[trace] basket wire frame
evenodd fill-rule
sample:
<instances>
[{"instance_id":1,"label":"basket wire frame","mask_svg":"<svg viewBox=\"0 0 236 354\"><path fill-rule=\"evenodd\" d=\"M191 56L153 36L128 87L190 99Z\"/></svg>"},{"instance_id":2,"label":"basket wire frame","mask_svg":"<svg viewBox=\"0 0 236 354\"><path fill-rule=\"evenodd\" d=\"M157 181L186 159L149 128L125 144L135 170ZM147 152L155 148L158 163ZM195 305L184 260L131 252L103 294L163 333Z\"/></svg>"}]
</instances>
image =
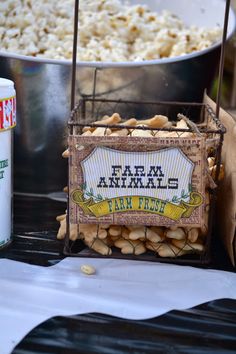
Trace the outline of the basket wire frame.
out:
<instances>
[{"instance_id":1,"label":"basket wire frame","mask_svg":"<svg viewBox=\"0 0 236 354\"><path fill-rule=\"evenodd\" d=\"M204 135L207 142L214 142L213 155L215 157L216 165L220 167L220 148L223 142L223 138L225 129L211 108L207 105L201 103L177 102L159 102L112 100L89 98L81 99L76 107L72 110L68 126L70 135L80 135L84 127L102 127L106 129L110 128L129 129L132 137L132 129L150 130L154 132L161 131L165 131L178 133L179 137L186 132L197 133L191 125L188 129L164 128L157 128L129 126L116 125L94 124L94 121L106 113L111 114L117 112L125 112L129 117L134 116L134 112L141 113L140 118L146 118L155 112L161 111L169 116L174 120L177 112L187 115L189 118L193 117L198 119L199 123L195 125L200 136ZM153 249L154 255L149 253L142 255L124 255L115 251L111 257L114 258L125 258L139 260L149 260L172 263L199 264L208 264L210 261L210 254L211 238L216 197L216 189L209 189L211 203L209 213L208 233L205 239L205 250L202 252L195 251L195 254L190 254L179 257L181 250L176 251L172 245L167 246L172 247L173 257L167 257L163 258L158 255L158 248ZM104 257L93 252L95 251L81 252L85 246L80 239L74 242L69 240L70 229L69 216L69 212L67 215L67 222L68 228L64 251L65 255L79 256ZM95 243L98 238L99 225L97 225L97 236L94 240ZM186 238L185 245L191 247ZM146 240L147 227L144 235ZM214 183L218 183L217 176ZM160 247L165 241L158 246ZM68 198L68 206L70 201ZM78 226L78 233L80 232Z\"/></svg>"},{"instance_id":2,"label":"basket wire frame","mask_svg":"<svg viewBox=\"0 0 236 354\"><path fill-rule=\"evenodd\" d=\"M83 127L87 126L92 127L102 127L106 129L110 128L129 129L132 136L132 129L150 130L150 127L141 127L114 125L94 124L98 117L101 117L101 108L105 106L112 108L114 113L119 105L136 105L150 107L159 106L168 113L178 110L191 119L191 111L197 111L192 120L198 121L198 132L201 136L203 134L211 139L215 139L217 142L214 149L214 155L216 163L215 184L218 185L219 179L222 147L225 130L219 119L219 112L224 61L225 46L227 31L230 4L230 0L226 0L225 14L222 41L216 107L216 115L213 111L210 106L200 103L178 102L142 102L100 99L96 99L96 80L97 76L95 71L93 82L93 93L92 97L87 97L83 99L75 106L76 63L78 30L79 10L79 0L75 0L74 15L74 30L73 53L71 91L71 114L68 123L68 133L71 135L81 133ZM157 261L172 263L199 264L209 264L211 260L211 244L213 220L216 204L217 188L213 189L209 188L210 198L210 206L208 222L208 232L205 243L205 248L204 252L200 252L182 257L178 257L178 252L174 258L167 257L163 258L157 256L157 251L153 257L145 254L140 256L128 255L117 253L113 253L112 258L128 258L128 259ZM67 212L67 230L64 248L64 255L71 256L87 257L89 252L91 257L106 257L89 250L82 252L85 247L80 239L74 242L69 240L70 231L69 212ZM177 132L176 128L152 128L152 132L161 131ZM179 138L183 133L193 131L191 125L188 129L178 129ZM68 184L68 207L70 202L70 190ZM98 235L99 223L97 226L97 237ZM147 228L145 228L145 237L146 239ZM158 109L155 114L159 113ZM107 110L104 114L108 114Z\"/></svg>"}]
</instances>

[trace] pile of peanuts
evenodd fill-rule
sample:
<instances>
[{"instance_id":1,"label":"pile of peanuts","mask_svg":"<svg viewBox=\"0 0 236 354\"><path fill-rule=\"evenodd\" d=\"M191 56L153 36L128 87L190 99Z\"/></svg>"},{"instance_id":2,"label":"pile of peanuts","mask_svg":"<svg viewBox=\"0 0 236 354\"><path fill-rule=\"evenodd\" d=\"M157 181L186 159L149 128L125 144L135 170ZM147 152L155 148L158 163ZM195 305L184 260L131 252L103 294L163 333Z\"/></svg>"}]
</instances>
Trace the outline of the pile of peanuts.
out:
<instances>
[{"instance_id":1,"label":"pile of peanuts","mask_svg":"<svg viewBox=\"0 0 236 354\"><path fill-rule=\"evenodd\" d=\"M204 220L204 227L200 228L192 227L179 227L175 225L169 227L129 225L122 226L118 225L88 224L71 224L69 238L73 241L80 239L90 248L102 255L112 255L112 247L119 248L122 254L140 255L150 250L161 257L176 257L191 253L200 253L204 251L208 225L208 217L210 201L210 197L208 192L206 192L206 206ZM106 135L113 136L170 137L195 137L199 132L196 125L196 133L189 129L189 120L181 114L178 115L179 121L173 123L169 121L168 117L161 115L156 115L150 119L140 120L133 118L123 121L118 113L115 113L111 116L105 116L100 120L93 123L95 125L123 125L122 129L116 128L89 126L84 127L81 135L94 136L102 136ZM57 236L58 239L64 239L66 234L67 224L66 213L57 217L57 221L61 223ZM215 157L208 157L208 173L213 182L216 172ZM167 131L151 130L154 128L172 128L186 129L190 132ZM61 155L67 159L70 153L68 149ZM222 165L219 178L222 179L224 173ZM138 127L148 127L151 129L145 130L135 129ZM67 187L65 187L64 191L68 191ZM132 129L127 127L132 126Z\"/></svg>"}]
</instances>

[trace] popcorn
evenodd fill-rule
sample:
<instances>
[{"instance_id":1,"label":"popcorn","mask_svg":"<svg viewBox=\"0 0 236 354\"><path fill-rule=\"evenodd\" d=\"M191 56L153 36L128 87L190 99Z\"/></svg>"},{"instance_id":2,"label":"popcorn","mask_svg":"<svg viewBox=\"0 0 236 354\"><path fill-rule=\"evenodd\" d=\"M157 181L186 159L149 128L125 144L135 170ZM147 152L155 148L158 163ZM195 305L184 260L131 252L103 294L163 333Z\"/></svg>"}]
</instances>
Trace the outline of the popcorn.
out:
<instances>
[{"instance_id":1,"label":"popcorn","mask_svg":"<svg viewBox=\"0 0 236 354\"><path fill-rule=\"evenodd\" d=\"M218 26L212 29L198 28L194 26L188 27L176 16L167 11L160 13L153 12L147 5L131 5L120 0L82 0L80 3L79 28L78 61L100 61L104 62L111 61L115 62L126 61L141 61L180 56L208 48L220 38L221 30ZM66 0L62 2L55 0L42 0L35 2L31 0L7 0L0 4L0 28L1 50L31 56L53 59L72 59L74 0Z\"/></svg>"}]
</instances>

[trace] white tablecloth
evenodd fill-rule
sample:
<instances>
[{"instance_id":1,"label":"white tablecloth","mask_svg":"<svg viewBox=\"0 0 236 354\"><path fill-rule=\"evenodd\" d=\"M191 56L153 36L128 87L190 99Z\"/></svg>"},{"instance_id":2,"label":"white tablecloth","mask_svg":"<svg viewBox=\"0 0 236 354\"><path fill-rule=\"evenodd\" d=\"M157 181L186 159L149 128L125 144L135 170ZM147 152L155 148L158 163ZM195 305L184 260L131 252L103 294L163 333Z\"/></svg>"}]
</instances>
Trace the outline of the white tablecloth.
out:
<instances>
[{"instance_id":1,"label":"white tablecloth","mask_svg":"<svg viewBox=\"0 0 236 354\"><path fill-rule=\"evenodd\" d=\"M92 312L97 312L129 319L145 319L158 316L174 309L186 309L214 299L227 298L236 299L236 274L222 271L199 269L187 266L180 266L149 262L108 259L74 258L67 258L52 267L40 267L4 259L0 259L0 332L1 354L9 354L16 344L33 328L50 317L61 315L71 315ZM92 264L96 269L96 274L88 276L80 272L81 264Z\"/></svg>"}]
</instances>

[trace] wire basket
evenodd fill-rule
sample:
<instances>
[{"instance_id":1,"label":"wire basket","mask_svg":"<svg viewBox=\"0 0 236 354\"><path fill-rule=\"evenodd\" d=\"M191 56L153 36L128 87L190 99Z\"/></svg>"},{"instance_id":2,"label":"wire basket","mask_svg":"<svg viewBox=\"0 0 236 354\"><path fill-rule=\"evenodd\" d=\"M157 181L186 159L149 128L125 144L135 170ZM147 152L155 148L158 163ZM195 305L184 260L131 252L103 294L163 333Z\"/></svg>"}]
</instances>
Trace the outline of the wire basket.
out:
<instances>
[{"instance_id":1,"label":"wire basket","mask_svg":"<svg viewBox=\"0 0 236 354\"><path fill-rule=\"evenodd\" d=\"M220 168L220 155L225 129L209 106L201 103L165 102L141 102L117 100L111 100L87 98L81 100L72 112L69 122L69 170L67 228L64 251L66 256L126 258L130 259L193 264L206 264L210 262L213 219ZM144 158L147 162L150 152L167 150L174 147L179 148L197 161L201 168L198 173L202 173L201 182L204 202L201 207L195 209L195 217L190 224L186 217L180 222L167 217L162 217L147 212L131 211L127 220L127 211L98 216L84 215L80 203L76 203L75 191L84 183L80 163L98 147L109 148L114 147L121 151L146 151ZM135 125L112 124L93 123L105 115L111 116L115 113L127 119L133 117L141 121L157 114L167 115L172 122L172 127L156 128ZM128 131L127 136L81 136L82 131L90 129L104 128L105 133L107 129ZM83 237L85 228L93 235L87 247L82 239L72 241L70 235L75 232ZM139 239L131 240L125 234L138 224L142 234ZM168 237L178 226L186 233L179 242ZM177 114L186 118L187 127L182 129L173 127ZM195 246L191 241L195 230L204 229L205 224L205 231L197 234L202 246L194 248L199 242L195 242ZM135 130L146 131L150 132L154 137L143 137L131 136ZM150 235L156 226L159 231L160 240L156 242L150 242ZM214 161L214 177L210 171L206 163L209 157ZM99 201L91 192L86 198L91 202ZM102 162L95 159L92 165L95 171ZM101 231L101 227L105 224L111 224L110 228ZM104 248L103 256L92 249L99 249ZM193 184L193 189L196 189L196 180ZM118 234L111 237L110 232ZM165 137L166 133L170 133L170 137ZM197 218L203 224L196 223ZM186 138L186 133L193 135ZM105 233L110 236L104 238ZM125 220L126 226L121 222ZM144 246L146 251L142 252ZM114 218L114 214L119 216Z\"/></svg>"},{"instance_id":2,"label":"wire basket","mask_svg":"<svg viewBox=\"0 0 236 354\"><path fill-rule=\"evenodd\" d=\"M75 0L73 55L71 90L71 116L68 123L69 129L68 143L69 173L67 214L61 220L62 236L66 233L64 249L64 254L68 256L91 257L111 257L115 258L191 264L208 264L211 259L212 233L218 182L221 174L221 151L225 129L219 120L219 113L225 48L230 0L226 0L225 15L222 42L216 108L216 114L208 105L201 103L167 102L141 102L118 100L96 99L96 77L94 77L92 98L84 98L75 107L75 88L79 0ZM145 120L157 115L168 116L170 124L160 126L146 126ZM101 119L104 115L122 117L125 121L111 123ZM163 165L170 175L174 172L178 178L168 178L168 184L162 184L165 175L162 169ZM177 115L185 122L185 126L179 127L174 122ZM107 175L109 169L107 164L113 161L112 157L116 156L112 168L112 176ZM181 195L174 195L172 189L179 189L183 181L185 189L181 189ZM143 183L142 177L156 176L156 186L151 177ZM150 165L154 157L163 164ZM99 129L104 133L95 136L91 131ZM119 193L123 187L128 196ZM138 190L145 188L145 193L141 195ZM122 161L128 162L123 171ZM133 124L131 118L135 118L139 123ZM153 189L158 190L158 195L154 195ZM86 136L80 133L90 131ZM94 187L94 179L99 178ZM150 168L148 174L144 168ZM103 196L99 191L101 187ZM132 194L128 189L132 188Z\"/></svg>"}]
</instances>

